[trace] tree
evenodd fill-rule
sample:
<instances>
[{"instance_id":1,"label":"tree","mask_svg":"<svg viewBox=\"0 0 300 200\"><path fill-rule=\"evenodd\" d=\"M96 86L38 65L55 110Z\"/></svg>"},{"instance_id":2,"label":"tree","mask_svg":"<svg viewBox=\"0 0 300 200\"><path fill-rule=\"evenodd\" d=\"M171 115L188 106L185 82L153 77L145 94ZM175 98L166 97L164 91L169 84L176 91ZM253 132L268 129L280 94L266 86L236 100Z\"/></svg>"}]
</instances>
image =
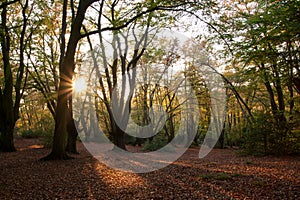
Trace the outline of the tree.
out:
<instances>
[{"instance_id":1,"label":"tree","mask_svg":"<svg viewBox=\"0 0 300 200\"><path fill-rule=\"evenodd\" d=\"M71 100L72 84L72 80L75 67L75 55L77 46L80 39L82 38L81 33L82 23L83 23L86 11L90 5L97 1L93 0L84 1L80 0L77 11L75 14L75 17L72 22L70 36L65 53L63 50L61 53L62 60L59 68L60 76L59 82L57 102L55 120L55 127L53 143L52 150L50 154L44 158L44 160L53 159L66 159L70 157L66 153L67 129L67 125L70 118L69 104L67 103ZM62 26L63 26L62 33L62 37L65 34L67 6L68 0L64 1Z\"/></svg>"},{"instance_id":2,"label":"tree","mask_svg":"<svg viewBox=\"0 0 300 200\"><path fill-rule=\"evenodd\" d=\"M159 10L171 10L181 6L191 6L190 2L178 2L178 3L166 1L156 1L158 2L149 1L132 3L128 3L116 1L111 2L101 1L97 7L90 6L98 1L94 0L84 1L80 0L76 9L73 1L71 1L72 15L74 17L72 21L69 40L66 46L66 51L60 56L63 56L60 68L60 76L56 110L54 138L52 152L44 159L64 159L68 157L65 151L67 137L66 130L67 132L67 127L68 116L70 116L70 112L65 112L68 110L71 100L71 95L72 89L71 84L75 67L74 59L78 43L81 39L94 34L110 30L112 31L116 31L127 27L138 19L143 17L147 14ZM109 21L107 26L103 28L103 21L99 22L96 30L93 30L82 33L84 19L88 8L94 9L95 7L99 16L103 16L103 18L99 17L99 19L106 18L106 13L103 12L104 8L113 8L117 8L122 3L126 4L127 8L132 7L124 13L124 19L118 18L118 20ZM68 1L65 1L63 11L66 15L66 9ZM64 15L62 22L64 27L67 26ZM90 26L94 28L94 25Z\"/></svg>"},{"instance_id":3,"label":"tree","mask_svg":"<svg viewBox=\"0 0 300 200\"><path fill-rule=\"evenodd\" d=\"M36 27L33 22L33 14L32 10L34 3L29 2L29 0L23 1L1 1L1 24L0 28L1 54L2 52L1 59L2 60L1 67L3 67L3 74L1 74L0 97L0 151L14 151L16 150L14 146L13 139L14 128L19 117L19 113L20 103L25 91L25 87L27 78L25 58L25 51L34 32ZM17 38L17 41L10 39L12 38ZM12 18L14 18L14 22L12 22Z\"/></svg>"},{"instance_id":4,"label":"tree","mask_svg":"<svg viewBox=\"0 0 300 200\"><path fill-rule=\"evenodd\" d=\"M222 33L222 40L226 40L223 51L224 58L233 61L229 62L228 70L236 74L235 80L240 79L239 88L248 89L248 92L242 91L248 105L249 103L248 99L261 98L260 102L263 105L254 104L251 108L255 115L262 111L266 118L271 116L272 122L273 130L265 136L266 148L271 151L279 149L278 146L282 147L280 151L284 151L289 148L290 140L291 130L294 129L290 125L292 117L295 112L295 88L297 88L297 82L299 63L299 31L298 27L299 21L298 13L299 5L299 1L278 1L274 2L264 1L249 1L245 2L233 1L224 1L222 5L222 11L217 9L218 15L218 19L211 22L217 27L218 33ZM258 82L254 84L264 87L262 95L258 97L258 88L253 86L254 80ZM262 99L268 98L268 102Z\"/></svg>"}]
</instances>

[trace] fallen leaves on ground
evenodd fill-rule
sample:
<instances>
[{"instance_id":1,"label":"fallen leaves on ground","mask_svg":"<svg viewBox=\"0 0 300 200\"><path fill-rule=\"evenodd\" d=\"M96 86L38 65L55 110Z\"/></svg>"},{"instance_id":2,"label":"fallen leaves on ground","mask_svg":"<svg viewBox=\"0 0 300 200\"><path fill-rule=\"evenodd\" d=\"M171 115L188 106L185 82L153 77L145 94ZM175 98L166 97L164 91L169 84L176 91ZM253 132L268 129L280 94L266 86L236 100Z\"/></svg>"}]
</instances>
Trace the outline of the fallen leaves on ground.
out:
<instances>
[{"instance_id":1,"label":"fallen leaves on ground","mask_svg":"<svg viewBox=\"0 0 300 200\"><path fill-rule=\"evenodd\" d=\"M227 149L223 150L216 149L203 159L198 158L198 148L191 148L176 162L163 169L148 173L140 174L130 173L112 169L102 164L88 153L82 144L78 142L79 155L73 155L75 159L63 161L52 161L42 162L38 160L49 153L49 149L40 148L39 139L17 139L16 144L18 151L11 153L0 153L0 199L131 199L230 199L300 199L300 157L295 156L273 157L275 156L257 157L248 156L244 157L237 156L234 150Z\"/></svg>"}]
</instances>

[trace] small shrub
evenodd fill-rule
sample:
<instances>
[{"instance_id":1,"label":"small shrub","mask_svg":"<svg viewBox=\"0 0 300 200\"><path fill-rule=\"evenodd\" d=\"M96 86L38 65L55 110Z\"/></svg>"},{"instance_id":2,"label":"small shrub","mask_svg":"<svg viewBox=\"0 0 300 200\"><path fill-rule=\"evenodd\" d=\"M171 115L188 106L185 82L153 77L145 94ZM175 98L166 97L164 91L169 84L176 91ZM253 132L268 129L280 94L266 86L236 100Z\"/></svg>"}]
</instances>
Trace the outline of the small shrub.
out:
<instances>
[{"instance_id":1,"label":"small shrub","mask_svg":"<svg viewBox=\"0 0 300 200\"><path fill-rule=\"evenodd\" d=\"M23 130L22 132L21 130L20 136L24 138L29 138L27 139L32 138L37 138L41 136L42 134L40 131L36 130L37 131L29 130Z\"/></svg>"},{"instance_id":2,"label":"small shrub","mask_svg":"<svg viewBox=\"0 0 300 200\"><path fill-rule=\"evenodd\" d=\"M233 173L232 176L233 177L243 177L245 175L237 173Z\"/></svg>"},{"instance_id":3,"label":"small shrub","mask_svg":"<svg viewBox=\"0 0 300 200\"><path fill-rule=\"evenodd\" d=\"M44 147L46 148L50 148L52 147L53 139L53 132L54 131L50 130L46 132L45 132L41 138L41 142Z\"/></svg>"},{"instance_id":4,"label":"small shrub","mask_svg":"<svg viewBox=\"0 0 300 200\"><path fill-rule=\"evenodd\" d=\"M143 149L146 151L155 151L164 147L168 144L167 138L166 138L161 135L158 135L154 137L152 141L149 141L149 140L145 142ZM167 151L172 151L171 147L170 149L164 149Z\"/></svg>"}]
</instances>

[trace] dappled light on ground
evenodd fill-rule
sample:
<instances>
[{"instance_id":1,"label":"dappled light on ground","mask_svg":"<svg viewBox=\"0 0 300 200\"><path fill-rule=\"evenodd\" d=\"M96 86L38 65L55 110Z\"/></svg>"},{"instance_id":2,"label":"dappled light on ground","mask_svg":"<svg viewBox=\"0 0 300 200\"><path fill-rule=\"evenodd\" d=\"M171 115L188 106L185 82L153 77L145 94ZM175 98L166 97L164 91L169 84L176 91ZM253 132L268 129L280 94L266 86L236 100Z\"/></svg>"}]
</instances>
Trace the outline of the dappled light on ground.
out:
<instances>
[{"instance_id":1,"label":"dappled light on ground","mask_svg":"<svg viewBox=\"0 0 300 200\"><path fill-rule=\"evenodd\" d=\"M49 152L49 149L34 149L39 145L35 139L16 141L17 148L22 151L10 153L0 153L0 199L47 199L51 198L66 199L186 199L296 199L300 197L300 158L296 156L275 157L271 156L261 157L254 157L250 156L244 157L239 156L232 150L227 149L223 150L216 149L203 159L198 158L199 148L191 148L176 162L160 170L142 174L129 173L110 168L99 162L88 153L81 143L78 144L80 155L74 155L74 160L40 162L39 159Z\"/></svg>"}]
</instances>

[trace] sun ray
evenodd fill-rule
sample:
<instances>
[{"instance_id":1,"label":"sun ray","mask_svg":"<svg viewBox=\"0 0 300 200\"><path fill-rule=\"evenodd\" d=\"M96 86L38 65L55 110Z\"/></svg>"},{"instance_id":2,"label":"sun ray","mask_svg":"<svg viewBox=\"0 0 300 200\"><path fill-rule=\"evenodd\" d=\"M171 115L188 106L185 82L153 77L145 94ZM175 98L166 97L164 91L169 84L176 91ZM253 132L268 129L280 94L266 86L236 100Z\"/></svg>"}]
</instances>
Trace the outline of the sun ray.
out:
<instances>
[{"instance_id":1,"label":"sun ray","mask_svg":"<svg viewBox=\"0 0 300 200\"><path fill-rule=\"evenodd\" d=\"M80 92L84 92L87 88L87 86L86 79L83 77L80 77L76 78L73 82L72 86L74 91L80 93Z\"/></svg>"}]
</instances>

